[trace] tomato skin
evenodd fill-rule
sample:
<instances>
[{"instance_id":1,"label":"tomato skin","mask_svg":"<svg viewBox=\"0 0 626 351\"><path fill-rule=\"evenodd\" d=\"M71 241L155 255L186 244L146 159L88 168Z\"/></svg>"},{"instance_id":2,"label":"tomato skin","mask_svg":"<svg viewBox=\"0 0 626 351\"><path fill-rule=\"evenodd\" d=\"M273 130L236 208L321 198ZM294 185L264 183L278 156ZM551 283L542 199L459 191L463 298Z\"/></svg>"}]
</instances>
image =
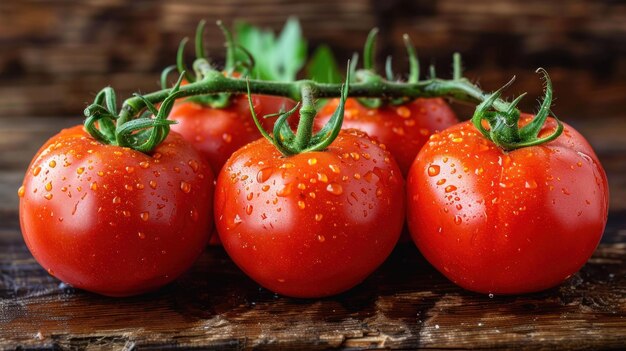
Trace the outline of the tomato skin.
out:
<instances>
[{"instance_id":1,"label":"tomato skin","mask_svg":"<svg viewBox=\"0 0 626 351\"><path fill-rule=\"evenodd\" d=\"M387 258L398 239L404 220L404 182L397 165L389 153L360 131L342 131L326 151L304 153L284 158L265 138L253 142L233 154L218 177L217 184L215 217L219 235L225 249L236 264L249 276L261 285L275 292L292 297L319 297L332 295L348 290L362 281Z\"/></svg>"},{"instance_id":2,"label":"tomato skin","mask_svg":"<svg viewBox=\"0 0 626 351\"><path fill-rule=\"evenodd\" d=\"M409 227L414 241L429 262L448 278L465 289L483 293L513 294L535 292L556 286L580 269L590 257L600 241L606 223L608 211L608 188L606 175L596 155L585 139L571 127L566 124L563 134L553 141L546 144L505 152L483 137L470 122L465 122L434 135L419 154L409 173L407 181ZM550 118L541 133L553 131L557 123ZM522 115L523 124L527 123L532 116Z\"/></svg>"},{"instance_id":3,"label":"tomato skin","mask_svg":"<svg viewBox=\"0 0 626 351\"><path fill-rule=\"evenodd\" d=\"M232 98L231 103L227 108L221 109L213 108L196 103L182 100L177 102L173 108L168 118L177 122L170 129L179 133L195 147L211 164L214 174L218 174L227 159L237 150L248 143L259 139L261 135L254 122L250 110L247 95L237 95ZM271 132L275 118L264 119L260 118L265 115L292 108L295 104L292 100L280 97L257 95L253 95L252 99L255 110L265 129Z\"/></svg>"},{"instance_id":4,"label":"tomato skin","mask_svg":"<svg viewBox=\"0 0 626 351\"><path fill-rule=\"evenodd\" d=\"M432 133L445 129L459 122L455 114L446 102L440 98L419 98L400 106L385 106L375 109L370 109L360 104L357 99L349 98L346 102L343 125L344 129L358 129L377 139L384 144L394 157L399 165L403 175L406 176L417 154ZM333 99L320 110L316 119L316 126L320 128L327 123L337 107L340 99Z\"/></svg>"},{"instance_id":5,"label":"tomato skin","mask_svg":"<svg viewBox=\"0 0 626 351\"><path fill-rule=\"evenodd\" d=\"M208 240L212 221L213 175L209 165L179 134L172 133L149 155L127 148L101 144L92 139L80 125L62 131L46 142L31 162L20 191L20 222L25 242L35 258L50 274L75 287L110 296L128 296L154 290L172 281L189 268L203 250Z\"/></svg>"}]
</instances>

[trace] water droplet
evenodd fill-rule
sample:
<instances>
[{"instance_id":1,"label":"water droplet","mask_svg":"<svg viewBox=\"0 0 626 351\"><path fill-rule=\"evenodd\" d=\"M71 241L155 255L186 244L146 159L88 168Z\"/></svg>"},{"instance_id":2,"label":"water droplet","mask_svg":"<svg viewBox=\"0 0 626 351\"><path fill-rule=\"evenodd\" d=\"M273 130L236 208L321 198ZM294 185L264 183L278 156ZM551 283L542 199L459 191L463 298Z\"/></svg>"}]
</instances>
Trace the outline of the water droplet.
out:
<instances>
[{"instance_id":1,"label":"water droplet","mask_svg":"<svg viewBox=\"0 0 626 351\"><path fill-rule=\"evenodd\" d=\"M315 215L315 221L320 222L323 218L323 214L319 213Z\"/></svg>"},{"instance_id":2,"label":"water droplet","mask_svg":"<svg viewBox=\"0 0 626 351\"><path fill-rule=\"evenodd\" d=\"M457 187L453 185L449 185L445 188L445 192L448 193L452 192L458 189L457 188Z\"/></svg>"},{"instance_id":3,"label":"water droplet","mask_svg":"<svg viewBox=\"0 0 626 351\"><path fill-rule=\"evenodd\" d=\"M458 225L460 225L462 223L462 219L461 216L457 215L454 218L454 223Z\"/></svg>"},{"instance_id":4,"label":"water droplet","mask_svg":"<svg viewBox=\"0 0 626 351\"><path fill-rule=\"evenodd\" d=\"M405 106L400 106L396 108L396 113L403 118L408 118L411 116L411 112L410 109Z\"/></svg>"},{"instance_id":5,"label":"water droplet","mask_svg":"<svg viewBox=\"0 0 626 351\"><path fill-rule=\"evenodd\" d=\"M446 179L444 178L441 179L436 182L436 185L443 185L446 181Z\"/></svg>"},{"instance_id":6,"label":"water droplet","mask_svg":"<svg viewBox=\"0 0 626 351\"><path fill-rule=\"evenodd\" d=\"M47 191L51 191L52 189L52 184L53 183L49 182L45 184L45 188Z\"/></svg>"},{"instance_id":7,"label":"water droplet","mask_svg":"<svg viewBox=\"0 0 626 351\"><path fill-rule=\"evenodd\" d=\"M482 174L484 171L485 170L481 167L475 170L475 174L478 175Z\"/></svg>"},{"instance_id":8,"label":"water droplet","mask_svg":"<svg viewBox=\"0 0 626 351\"><path fill-rule=\"evenodd\" d=\"M288 184L287 184L282 188L276 192L276 195L280 197L286 197L290 195L292 190L292 184L290 183Z\"/></svg>"},{"instance_id":9,"label":"water droplet","mask_svg":"<svg viewBox=\"0 0 626 351\"><path fill-rule=\"evenodd\" d=\"M315 158L309 158L307 162L308 162L309 165L315 165L317 163L317 159Z\"/></svg>"},{"instance_id":10,"label":"water droplet","mask_svg":"<svg viewBox=\"0 0 626 351\"><path fill-rule=\"evenodd\" d=\"M531 179L532 180L527 180L525 183L525 188L529 189L533 189L537 188L537 184L536 181Z\"/></svg>"},{"instance_id":11,"label":"water droplet","mask_svg":"<svg viewBox=\"0 0 626 351\"><path fill-rule=\"evenodd\" d=\"M572 194L567 190L569 189L563 188L561 190L564 195L568 195Z\"/></svg>"},{"instance_id":12,"label":"water droplet","mask_svg":"<svg viewBox=\"0 0 626 351\"><path fill-rule=\"evenodd\" d=\"M138 183L134 186L137 188L135 189L142 190L144 189L144 185L140 183Z\"/></svg>"},{"instance_id":13,"label":"water droplet","mask_svg":"<svg viewBox=\"0 0 626 351\"><path fill-rule=\"evenodd\" d=\"M317 179L322 182L326 183L328 182L328 178L326 174L324 173L317 173Z\"/></svg>"},{"instance_id":14,"label":"water droplet","mask_svg":"<svg viewBox=\"0 0 626 351\"><path fill-rule=\"evenodd\" d=\"M316 193L315 192L311 192L310 191L309 196L314 199L315 197L316 199Z\"/></svg>"},{"instance_id":15,"label":"water droplet","mask_svg":"<svg viewBox=\"0 0 626 351\"><path fill-rule=\"evenodd\" d=\"M358 180L359 178L360 180L361 176L359 173L355 173L353 176L354 178Z\"/></svg>"},{"instance_id":16,"label":"water droplet","mask_svg":"<svg viewBox=\"0 0 626 351\"><path fill-rule=\"evenodd\" d=\"M263 192L265 192L269 190L270 188L270 186L268 185L263 185L261 189L262 189Z\"/></svg>"},{"instance_id":17,"label":"water droplet","mask_svg":"<svg viewBox=\"0 0 626 351\"><path fill-rule=\"evenodd\" d=\"M18 193L18 197L20 197L20 198L24 196L25 192L25 188L22 184L22 186L20 186L17 193Z\"/></svg>"},{"instance_id":18,"label":"water droplet","mask_svg":"<svg viewBox=\"0 0 626 351\"><path fill-rule=\"evenodd\" d=\"M317 235L317 239L319 242L323 242L325 241L325 237L322 235Z\"/></svg>"},{"instance_id":19,"label":"water droplet","mask_svg":"<svg viewBox=\"0 0 626 351\"><path fill-rule=\"evenodd\" d=\"M193 160L189 160L188 163L189 166L195 174L199 168L199 165L197 161L192 159Z\"/></svg>"},{"instance_id":20,"label":"water droplet","mask_svg":"<svg viewBox=\"0 0 626 351\"><path fill-rule=\"evenodd\" d=\"M342 186L336 183L331 183L327 186L326 190L331 193L335 195L339 195L342 194L343 190Z\"/></svg>"},{"instance_id":21,"label":"water droplet","mask_svg":"<svg viewBox=\"0 0 626 351\"><path fill-rule=\"evenodd\" d=\"M37 176L40 172L41 171L41 167L40 166L36 166L33 170L33 176Z\"/></svg>"},{"instance_id":22,"label":"water droplet","mask_svg":"<svg viewBox=\"0 0 626 351\"><path fill-rule=\"evenodd\" d=\"M79 167L78 169L77 167L76 173L80 175L81 174L83 174L85 169L83 168L85 167Z\"/></svg>"},{"instance_id":23,"label":"water droplet","mask_svg":"<svg viewBox=\"0 0 626 351\"><path fill-rule=\"evenodd\" d=\"M51 160L48 165L50 166L48 167L55 168L56 164L56 161L55 160Z\"/></svg>"},{"instance_id":24,"label":"water droplet","mask_svg":"<svg viewBox=\"0 0 626 351\"><path fill-rule=\"evenodd\" d=\"M61 191L64 192L68 191L67 190L67 187L63 186L62 188L61 186Z\"/></svg>"},{"instance_id":25,"label":"water droplet","mask_svg":"<svg viewBox=\"0 0 626 351\"><path fill-rule=\"evenodd\" d=\"M98 187L96 182L92 182L90 186L90 189L94 191L98 190L97 189L97 187Z\"/></svg>"},{"instance_id":26,"label":"water droplet","mask_svg":"<svg viewBox=\"0 0 626 351\"><path fill-rule=\"evenodd\" d=\"M141 212L140 214L140 218L144 221L148 221L150 216L148 212Z\"/></svg>"},{"instance_id":27,"label":"water droplet","mask_svg":"<svg viewBox=\"0 0 626 351\"><path fill-rule=\"evenodd\" d=\"M464 207L460 204L458 204L455 206L457 210L460 210Z\"/></svg>"},{"instance_id":28,"label":"water droplet","mask_svg":"<svg viewBox=\"0 0 626 351\"><path fill-rule=\"evenodd\" d=\"M124 186L127 191L131 191L133 190L133 186L129 184L125 184Z\"/></svg>"},{"instance_id":29,"label":"water droplet","mask_svg":"<svg viewBox=\"0 0 626 351\"><path fill-rule=\"evenodd\" d=\"M405 131L403 127L392 127L392 131L396 134L401 135L399 136L405 135Z\"/></svg>"},{"instance_id":30,"label":"water droplet","mask_svg":"<svg viewBox=\"0 0 626 351\"><path fill-rule=\"evenodd\" d=\"M297 188L301 190L305 190L306 189L306 185L303 183L298 183Z\"/></svg>"},{"instance_id":31,"label":"water droplet","mask_svg":"<svg viewBox=\"0 0 626 351\"><path fill-rule=\"evenodd\" d=\"M440 166L436 165L430 165L428 168L428 175L431 177L437 176L440 172Z\"/></svg>"},{"instance_id":32,"label":"water droplet","mask_svg":"<svg viewBox=\"0 0 626 351\"><path fill-rule=\"evenodd\" d=\"M53 194L49 193L48 193L44 195L44 198L48 200L51 200L53 198Z\"/></svg>"},{"instance_id":33,"label":"water droplet","mask_svg":"<svg viewBox=\"0 0 626 351\"><path fill-rule=\"evenodd\" d=\"M329 167L333 173L339 174L340 173L340 169L337 165L331 164L330 163Z\"/></svg>"},{"instance_id":34,"label":"water droplet","mask_svg":"<svg viewBox=\"0 0 626 351\"><path fill-rule=\"evenodd\" d=\"M181 181L180 184L180 189L185 193L190 193L191 189L191 185L188 183L184 181Z\"/></svg>"},{"instance_id":35,"label":"water droplet","mask_svg":"<svg viewBox=\"0 0 626 351\"><path fill-rule=\"evenodd\" d=\"M190 212L190 216L192 220L192 221L197 222L197 221L199 218L199 214L197 210L195 209L191 209Z\"/></svg>"},{"instance_id":36,"label":"water droplet","mask_svg":"<svg viewBox=\"0 0 626 351\"><path fill-rule=\"evenodd\" d=\"M228 133L223 133L222 138L225 141L223 142L230 143L232 140L232 135Z\"/></svg>"},{"instance_id":37,"label":"water droplet","mask_svg":"<svg viewBox=\"0 0 626 351\"><path fill-rule=\"evenodd\" d=\"M146 236L145 233L141 232L138 232L138 237L141 239L145 239Z\"/></svg>"},{"instance_id":38,"label":"water droplet","mask_svg":"<svg viewBox=\"0 0 626 351\"><path fill-rule=\"evenodd\" d=\"M262 183L268 180L272 174L273 172L273 168L271 167L267 167L260 170L259 171L256 178L259 183Z\"/></svg>"},{"instance_id":39,"label":"water droplet","mask_svg":"<svg viewBox=\"0 0 626 351\"><path fill-rule=\"evenodd\" d=\"M376 196L379 197L381 197L383 193L383 190L381 188L377 188L376 192Z\"/></svg>"},{"instance_id":40,"label":"water droplet","mask_svg":"<svg viewBox=\"0 0 626 351\"><path fill-rule=\"evenodd\" d=\"M233 224L237 225L241 223L242 221L242 220L238 214L237 213L233 219Z\"/></svg>"},{"instance_id":41,"label":"water droplet","mask_svg":"<svg viewBox=\"0 0 626 351\"><path fill-rule=\"evenodd\" d=\"M251 215L253 211L253 206L249 204L250 205L247 205L245 210L247 215Z\"/></svg>"},{"instance_id":42,"label":"water droplet","mask_svg":"<svg viewBox=\"0 0 626 351\"><path fill-rule=\"evenodd\" d=\"M156 181L152 180L150 182L149 180L149 185L152 189L156 189L157 188L157 184Z\"/></svg>"},{"instance_id":43,"label":"water droplet","mask_svg":"<svg viewBox=\"0 0 626 351\"><path fill-rule=\"evenodd\" d=\"M139 163L139 166L144 169L147 169L149 166L150 165L149 162L145 161L143 161Z\"/></svg>"},{"instance_id":44,"label":"water droplet","mask_svg":"<svg viewBox=\"0 0 626 351\"><path fill-rule=\"evenodd\" d=\"M157 152L155 152L152 156L153 158L157 160L161 158L162 156L162 154Z\"/></svg>"},{"instance_id":45,"label":"water droplet","mask_svg":"<svg viewBox=\"0 0 626 351\"><path fill-rule=\"evenodd\" d=\"M350 156L354 161L355 159L355 161L360 159L360 155L359 154L355 152L352 152L351 151Z\"/></svg>"},{"instance_id":46,"label":"water droplet","mask_svg":"<svg viewBox=\"0 0 626 351\"><path fill-rule=\"evenodd\" d=\"M135 168L131 166L126 166L125 169L128 174L129 172L129 174L134 172L135 170Z\"/></svg>"},{"instance_id":47,"label":"water droplet","mask_svg":"<svg viewBox=\"0 0 626 351\"><path fill-rule=\"evenodd\" d=\"M130 211L124 210L123 209L122 213L124 217L130 217L131 215Z\"/></svg>"},{"instance_id":48,"label":"water droplet","mask_svg":"<svg viewBox=\"0 0 626 351\"><path fill-rule=\"evenodd\" d=\"M301 209L305 209L306 205L305 202L300 200L299 202L298 200L298 204L297 202L299 208Z\"/></svg>"},{"instance_id":49,"label":"water droplet","mask_svg":"<svg viewBox=\"0 0 626 351\"><path fill-rule=\"evenodd\" d=\"M119 196L115 196L112 200L112 201L114 204L118 204L121 203L121 198Z\"/></svg>"},{"instance_id":50,"label":"water droplet","mask_svg":"<svg viewBox=\"0 0 626 351\"><path fill-rule=\"evenodd\" d=\"M452 141L454 143L459 143L463 142L463 138L461 137L455 137L457 138L453 138Z\"/></svg>"}]
</instances>

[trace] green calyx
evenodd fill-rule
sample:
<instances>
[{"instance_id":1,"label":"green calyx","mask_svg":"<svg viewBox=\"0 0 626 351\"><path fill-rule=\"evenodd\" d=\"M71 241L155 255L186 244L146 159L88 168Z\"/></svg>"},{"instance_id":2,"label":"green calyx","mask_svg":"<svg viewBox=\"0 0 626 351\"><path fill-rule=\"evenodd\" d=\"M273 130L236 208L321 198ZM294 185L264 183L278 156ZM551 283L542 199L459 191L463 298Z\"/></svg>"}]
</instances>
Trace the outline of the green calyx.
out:
<instances>
[{"instance_id":1,"label":"green calyx","mask_svg":"<svg viewBox=\"0 0 626 351\"><path fill-rule=\"evenodd\" d=\"M116 96L112 88L108 87L98 93L94 102L85 109L86 119L84 123L85 130L97 140L105 144L127 147L146 153L150 152L166 138L170 130L169 126L175 122L167 119L176 99L181 96L180 85L184 76L182 73L177 82L164 99L158 109L148 99L138 94L133 95L145 104L145 111L137 118L130 120L121 117L117 112Z\"/></svg>"},{"instance_id":2,"label":"green calyx","mask_svg":"<svg viewBox=\"0 0 626 351\"><path fill-rule=\"evenodd\" d=\"M472 118L472 122L477 129L487 138L504 150L510 151L519 148L538 145L549 142L557 138L563 132L563 124L555 117L557 128L550 134L543 137L538 137L547 119L552 101L553 88L548 74L543 68L539 68L536 72L542 74L545 80L545 93L538 112L530 122L521 128L519 126L520 112L515 107L527 93L522 94L516 98L507 106L496 106L495 103L501 95L503 90L512 84L515 77L502 87L490 95L481 103L477 107ZM488 123L489 129L484 128L482 121L484 120Z\"/></svg>"},{"instance_id":3,"label":"green calyx","mask_svg":"<svg viewBox=\"0 0 626 351\"><path fill-rule=\"evenodd\" d=\"M279 117L270 134L263 129L251 105L253 117L262 135L272 142L285 156L310 151L318 151L327 148L338 135L343 119L345 101L348 96L357 98L373 107L383 104L402 104L417 98L443 97L478 104L472 120L477 129L486 137L506 150L545 143L559 136L563 127L559 121L554 133L544 137L538 137L548 116L552 99L552 86L547 73L540 69L546 80L545 96L536 117L524 127L518 127L520 113L516 107L523 95L508 103L499 97L505 87L489 95L463 76L460 55L454 53L451 79L436 77L434 67L429 67L430 75L421 80L418 60L413 44L406 34L403 39L408 53L410 70L406 81L396 79L388 58L384 77L374 71L373 50L376 31L370 33L364 54L365 68L357 69L357 55L348 65L345 85L337 83L338 74L324 70L324 66L331 70L332 53L322 50L311 70L325 80L303 80L291 81L252 79L257 62L246 47L236 44L227 30L219 23L226 36L226 62L224 70L217 70L205 56L202 38L205 23L201 22L196 33L196 58L191 71L184 65L183 55L186 39L179 46L176 65L165 69L161 77L163 89L143 95L136 94L125 101L118 111L114 90L108 86L96 95L94 102L85 109L85 129L97 140L103 143L132 148L149 154L167 136L171 122L166 119L176 99L185 97L216 107L225 106L233 94L254 94L280 96L300 102L293 110L272 114ZM340 97L340 104L327 124L319 132L313 133L316 104L319 100ZM277 42L283 44L297 42L296 22L291 21ZM297 110L300 116L297 129L293 131L287 121ZM175 85L170 89L167 76L177 69L180 75ZM487 122L488 128L483 126L483 120ZM184 78L187 82L181 85Z\"/></svg>"},{"instance_id":4,"label":"green calyx","mask_svg":"<svg viewBox=\"0 0 626 351\"><path fill-rule=\"evenodd\" d=\"M251 97L250 82L247 82L247 88L249 104L252 116L257 127L263 136L271 142L283 155L288 156L311 151L321 151L327 148L336 138L340 132L344 116L344 108L350 85L350 62L348 62L347 76L345 84L341 86L340 95L340 103L326 125L316 133L313 133L314 120L316 113L314 87L311 82L303 81L299 86L301 101L292 109L288 111L264 116L264 118L279 116L274 125L272 136L266 132L260 122L255 111ZM292 130L288 122L288 118L299 109L299 122L295 134Z\"/></svg>"}]
</instances>

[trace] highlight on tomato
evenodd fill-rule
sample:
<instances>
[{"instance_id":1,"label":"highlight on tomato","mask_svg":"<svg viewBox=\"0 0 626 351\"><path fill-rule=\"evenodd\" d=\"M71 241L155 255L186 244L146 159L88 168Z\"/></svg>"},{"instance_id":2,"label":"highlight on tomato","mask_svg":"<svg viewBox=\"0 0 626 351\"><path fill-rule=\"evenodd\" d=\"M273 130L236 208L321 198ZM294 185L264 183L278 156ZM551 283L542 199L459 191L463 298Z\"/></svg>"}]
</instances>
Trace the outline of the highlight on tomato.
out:
<instances>
[{"instance_id":1,"label":"highlight on tomato","mask_svg":"<svg viewBox=\"0 0 626 351\"><path fill-rule=\"evenodd\" d=\"M300 110L300 125L308 124L308 128L299 128L294 135L286 119L296 108L280 116L274 128L274 136L264 133L264 138L247 145L233 154L218 176L215 204L215 219L221 242L231 258L248 276L267 289L283 295L295 297L323 297L346 291L361 282L385 260L397 242L404 220L404 185L400 170L391 155L375 141L358 131L340 131L348 84L342 93L342 102L328 124L318 133L310 135L315 114L314 103L305 99Z\"/></svg>"},{"instance_id":2,"label":"highlight on tomato","mask_svg":"<svg viewBox=\"0 0 626 351\"><path fill-rule=\"evenodd\" d=\"M35 259L52 275L74 287L109 296L130 296L154 290L172 281L192 266L208 241L212 220L213 174L208 163L192 146L176 133L168 133L168 123L165 119L176 96L177 85L173 93L162 105L160 112L150 106L156 118L138 118L125 123L117 117L114 93L108 87L96 97L96 102L88 108L92 115L84 125L63 130L45 143L32 160L19 191L20 222L24 239ZM122 126L116 130L115 119Z\"/></svg>"},{"instance_id":3,"label":"highlight on tomato","mask_svg":"<svg viewBox=\"0 0 626 351\"><path fill-rule=\"evenodd\" d=\"M521 97L516 98L507 108L495 108L494 103L501 93L500 89L477 107L472 121L464 122L433 135L418 155L409 172L407 183L408 208L407 214L410 231L417 246L428 261L444 275L463 288L481 293L512 294L535 292L556 286L577 272L591 256L600 240L606 224L608 209L608 188L606 175L595 153L584 137L571 127L548 115L552 98L552 87L547 73L541 69L546 81L545 97L537 115L520 114L515 108Z\"/></svg>"}]
</instances>

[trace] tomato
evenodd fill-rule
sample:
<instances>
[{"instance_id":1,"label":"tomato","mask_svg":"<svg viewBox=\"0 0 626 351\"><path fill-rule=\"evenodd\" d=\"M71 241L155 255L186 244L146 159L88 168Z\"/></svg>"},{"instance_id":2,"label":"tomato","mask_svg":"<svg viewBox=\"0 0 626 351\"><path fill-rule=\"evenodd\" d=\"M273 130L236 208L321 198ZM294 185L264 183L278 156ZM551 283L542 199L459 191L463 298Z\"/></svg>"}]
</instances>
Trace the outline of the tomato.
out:
<instances>
[{"instance_id":1,"label":"tomato","mask_svg":"<svg viewBox=\"0 0 626 351\"><path fill-rule=\"evenodd\" d=\"M224 248L236 264L250 277L264 287L281 294L296 297L321 297L339 293L351 288L363 280L387 258L398 239L404 220L404 183L399 168L389 153L361 131L340 131L338 138L324 151L309 152L283 157L267 139L260 139L235 152L218 175L215 214L217 228Z\"/></svg>"},{"instance_id":2,"label":"tomato","mask_svg":"<svg viewBox=\"0 0 626 351\"><path fill-rule=\"evenodd\" d=\"M212 224L213 175L209 165L192 146L176 133L172 133L149 155L134 150L96 142L80 125L62 131L44 144L31 163L18 194L20 198L20 222L25 242L35 258L50 274L75 287L109 296L127 296L150 291L169 283L190 267L206 246Z\"/></svg>"},{"instance_id":3,"label":"tomato","mask_svg":"<svg viewBox=\"0 0 626 351\"><path fill-rule=\"evenodd\" d=\"M349 98L346 102L343 125L345 129L352 128L360 130L377 139L386 146L396 160L405 177L417 154L432 133L442 130L457 123L458 119L447 103L442 98L419 98L403 105L397 106L385 106L375 109L365 107L359 103L357 99ZM337 107L339 99L333 99L321 109L316 120L316 125L320 127L326 124Z\"/></svg>"},{"instance_id":4,"label":"tomato","mask_svg":"<svg viewBox=\"0 0 626 351\"><path fill-rule=\"evenodd\" d=\"M407 182L409 227L416 245L431 264L452 281L466 289L483 293L515 294L539 291L558 285L580 269L590 257L600 240L606 223L608 207L608 189L606 175L592 148L578 132L565 124L563 134L551 142L505 152L483 136L470 122L465 122L433 135L421 151L410 170ZM554 130L556 121L550 117L539 135L545 135ZM528 123L532 116L523 114L520 125Z\"/></svg>"},{"instance_id":5,"label":"tomato","mask_svg":"<svg viewBox=\"0 0 626 351\"><path fill-rule=\"evenodd\" d=\"M171 126L171 130L178 132L196 148L210 164L215 174L218 174L227 159L237 150L248 143L258 139L262 136L254 123L251 115L247 95L237 95L232 98L231 103L228 107L223 109L213 108L197 103L182 100L176 103L170 113L169 119L178 122ZM290 109L295 106L294 102L286 98L260 95L252 95L255 110L260 116ZM265 129L271 131L273 127L272 119L262 119Z\"/></svg>"},{"instance_id":6,"label":"tomato","mask_svg":"<svg viewBox=\"0 0 626 351\"><path fill-rule=\"evenodd\" d=\"M210 164L214 174L218 174L227 159L237 150L243 146L262 137L253 121L246 94L233 97L229 107L223 109L213 108L189 101L180 101L175 104L168 118L178 123L171 126L171 130L178 132L195 147ZM252 95L255 111L261 116L292 108L296 104L291 100L280 97L257 95ZM265 129L271 131L273 127L273 121L277 118L261 119ZM214 233L210 240L210 245L219 245L219 237Z\"/></svg>"}]
</instances>

